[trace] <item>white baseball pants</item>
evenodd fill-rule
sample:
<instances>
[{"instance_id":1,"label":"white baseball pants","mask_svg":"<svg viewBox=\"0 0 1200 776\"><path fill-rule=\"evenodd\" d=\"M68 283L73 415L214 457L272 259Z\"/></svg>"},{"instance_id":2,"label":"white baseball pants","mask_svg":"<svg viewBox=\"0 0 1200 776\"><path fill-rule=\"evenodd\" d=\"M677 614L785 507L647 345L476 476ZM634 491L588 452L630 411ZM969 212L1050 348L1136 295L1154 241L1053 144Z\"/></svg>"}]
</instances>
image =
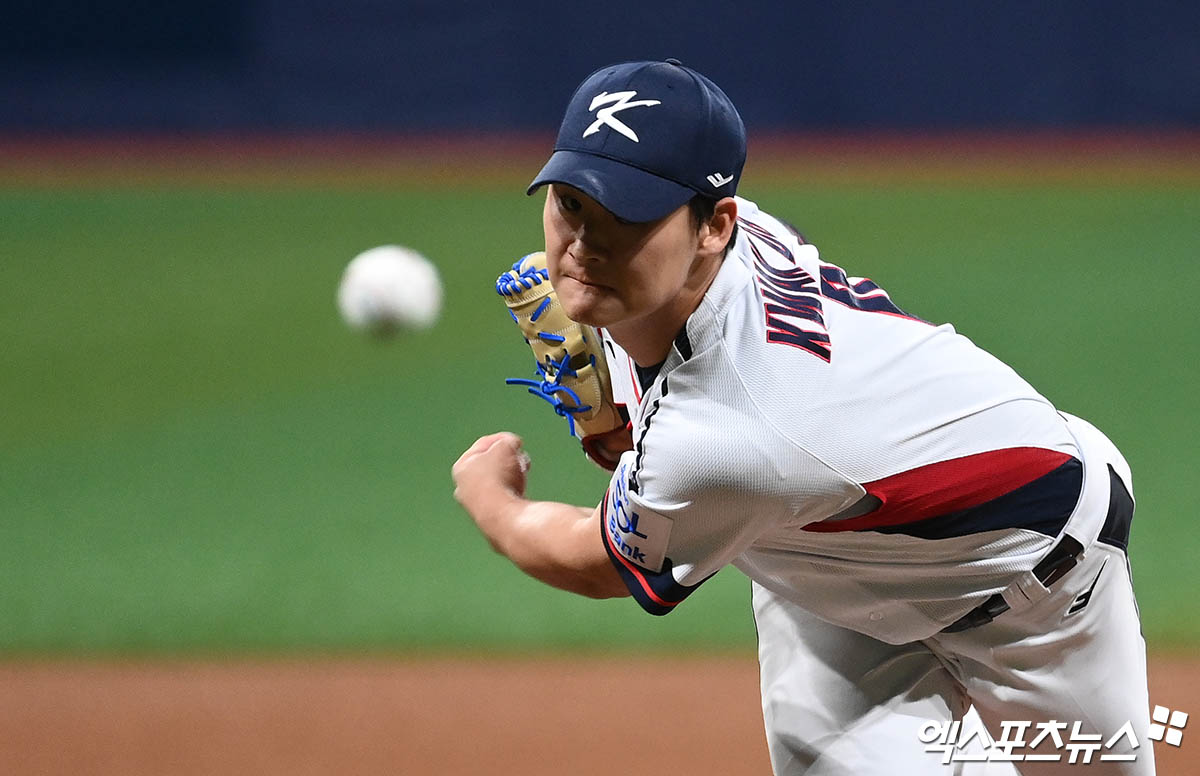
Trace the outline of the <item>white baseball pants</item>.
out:
<instances>
[{"instance_id":1,"label":"white baseball pants","mask_svg":"<svg viewBox=\"0 0 1200 776\"><path fill-rule=\"evenodd\" d=\"M939 633L915 643L892 645L822 620L755 583L752 599L758 631L762 698L770 756L776 776L917 776L921 775L996 776L1017 772L1024 776L1078 772L1082 776L1154 776L1145 650L1127 559L1121 549L1098 540L1095 516L1077 522L1074 516L1066 531L1089 530L1078 564L1048 589L1034 578L1032 599L997 616L993 622L956 633ZM973 706L994 740L1025 741L1006 750L1012 762L943 762L944 757L957 757L954 742L939 734L954 720L963 720ZM1106 439L1084 438L1096 430L1070 417L1082 450L1101 448L1106 457L1120 456ZM1128 722L1138 747L1126 735L1106 746ZM1116 467L1128 487L1128 469L1122 459ZM1006 731L1004 723L1030 723L1026 728ZM966 751L987 754L977 739ZM1045 738L1036 749L1029 746L1040 733Z\"/></svg>"}]
</instances>

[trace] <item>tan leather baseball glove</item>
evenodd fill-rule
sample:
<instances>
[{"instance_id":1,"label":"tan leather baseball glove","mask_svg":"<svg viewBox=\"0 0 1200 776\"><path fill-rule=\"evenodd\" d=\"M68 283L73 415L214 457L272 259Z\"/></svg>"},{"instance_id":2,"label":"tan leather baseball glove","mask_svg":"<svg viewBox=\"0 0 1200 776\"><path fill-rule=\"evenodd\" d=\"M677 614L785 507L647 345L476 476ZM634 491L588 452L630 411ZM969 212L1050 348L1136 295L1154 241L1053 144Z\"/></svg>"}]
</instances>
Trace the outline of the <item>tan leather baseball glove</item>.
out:
<instances>
[{"instance_id":1,"label":"tan leather baseball glove","mask_svg":"<svg viewBox=\"0 0 1200 776\"><path fill-rule=\"evenodd\" d=\"M523 257L497 279L496 288L535 356L536 378L509 378L507 384L526 386L529 393L547 401L558 415L567 418L570 433L581 440L581 445L591 460L609 470L615 469L620 449L628 449L629 417L623 406L614 403L609 374L600 335L593 327L575 322L565 314L550 282L544 252L536 252Z\"/></svg>"}]
</instances>

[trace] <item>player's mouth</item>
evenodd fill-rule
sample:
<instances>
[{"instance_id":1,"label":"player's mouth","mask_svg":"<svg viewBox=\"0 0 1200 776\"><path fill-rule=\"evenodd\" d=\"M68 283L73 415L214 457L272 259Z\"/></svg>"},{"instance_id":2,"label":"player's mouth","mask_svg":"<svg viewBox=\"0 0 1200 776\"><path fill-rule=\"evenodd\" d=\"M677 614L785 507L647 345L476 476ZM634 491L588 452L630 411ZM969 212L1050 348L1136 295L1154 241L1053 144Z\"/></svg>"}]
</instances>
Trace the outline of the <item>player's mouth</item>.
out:
<instances>
[{"instance_id":1,"label":"player's mouth","mask_svg":"<svg viewBox=\"0 0 1200 776\"><path fill-rule=\"evenodd\" d=\"M609 291L613 290L611 287L598 282L593 278L578 272L563 272L563 276L572 280L581 285L599 290Z\"/></svg>"},{"instance_id":2,"label":"player's mouth","mask_svg":"<svg viewBox=\"0 0 1200 776\"><path fill-rule=\"evenodd\" d=\"M587 280L574 276L568 276L573 280L582 285L600 290L611 290L611 287L602 284Z\"/></svg>"}]
</instances>

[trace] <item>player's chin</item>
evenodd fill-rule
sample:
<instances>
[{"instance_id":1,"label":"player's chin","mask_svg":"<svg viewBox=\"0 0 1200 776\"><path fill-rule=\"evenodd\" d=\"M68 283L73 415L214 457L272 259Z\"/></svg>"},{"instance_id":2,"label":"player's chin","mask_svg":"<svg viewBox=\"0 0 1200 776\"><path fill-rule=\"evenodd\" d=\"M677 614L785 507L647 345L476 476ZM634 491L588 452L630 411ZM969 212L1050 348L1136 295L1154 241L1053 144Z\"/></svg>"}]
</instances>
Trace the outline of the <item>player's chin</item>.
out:
<instances>
[{"instance_id":1,"label":"player's chin","mask_svg":"<svg viewBox=\"0 0 1200 776\"><path fill-rule=\"evenodd\" d=\"M568 317L577 322L597 327L604 326L621 319L622 306L612 290L606 287L582 283L565 276L556 288L560 303Z\"/></svg>"}]
</instances>

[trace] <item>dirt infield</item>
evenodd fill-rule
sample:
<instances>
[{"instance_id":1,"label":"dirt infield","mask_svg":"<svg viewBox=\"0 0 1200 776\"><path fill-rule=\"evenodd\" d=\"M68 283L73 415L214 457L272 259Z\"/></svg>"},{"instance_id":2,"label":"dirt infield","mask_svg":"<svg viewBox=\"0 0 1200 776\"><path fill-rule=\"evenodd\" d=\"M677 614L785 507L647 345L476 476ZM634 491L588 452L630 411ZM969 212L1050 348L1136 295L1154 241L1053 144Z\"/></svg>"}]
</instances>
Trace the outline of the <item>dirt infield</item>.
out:
<instances>
[{"instance_id":1,"label":"dirt infield","mask_svg":"<svg viewBox=\"0 0 1200 776\"><path fill-rule=\"evenodd\" d=\"M624 659L508 658L495 660L355 660L240 662L13 662L0 664L0 773L23 776L111 774L123 776L217 774L360 774L576 776L671 772L731 776L769 773L757 697L757 667L752 658ZM1188 711L1200 710L1200 659L1161 658L1153 662L1150 695L1154 703ZM1188 750L1200 751L1200 733L1192 733L1179 748L1157 744L1160 775L1200 774L1200 765Z\"/></svg>"}]
</instances>

